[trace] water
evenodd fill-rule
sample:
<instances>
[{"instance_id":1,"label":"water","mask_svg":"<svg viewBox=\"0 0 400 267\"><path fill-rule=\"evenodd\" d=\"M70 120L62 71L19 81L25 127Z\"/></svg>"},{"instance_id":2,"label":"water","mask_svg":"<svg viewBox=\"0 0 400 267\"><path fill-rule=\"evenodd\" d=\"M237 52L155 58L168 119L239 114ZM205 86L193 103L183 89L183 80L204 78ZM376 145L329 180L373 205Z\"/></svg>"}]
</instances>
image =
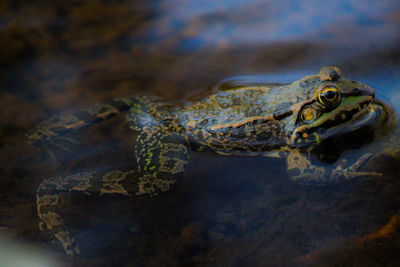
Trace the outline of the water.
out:
<instances>
[{"instance_id":1,"label":"water","mask_svg":"<svg viewBox=\"0 0 400 267\"><path fill-rule=\"evenodd\" d=\"M132 166L135 159L131 149L136 136L128 131L123 116L88 129L82 136L85 147L78 151L73 159L62 163L53 161L26 143L25 133L37 123L53 114L75 110L106 99L140 93L155 94L177 104L232 77L241 81L287 83L318 71L323 65L338 65L346 77L363 82L375 88L377 95L386 100L399 112L400 61L399 54L399 4L395 1L296 1L171 1L89 1L85 3L56 1L2 2L0 6L1 65L0 70L1 105L0 152L0 229L15 239L46 247L49 252L73 266L126 265L174 266L203 265L243 266L354 265L387 265L399 262L398 199L399 182L397 162L385 157L371 167L384 170L384 176L378 179L368 178L349 183L325 187L298 186L288 178L283 160L248 157L223 157L207 153L193 153L185 176L171 192L153 199L108 197L94 198L78 194L63 197L63 216L82 247L82 254L71 262L66 259L64 252L50 242L50 238L39 231L35 203L35 190L43 178L68 173L72 170L116 165ZM379 151L380 145L374 143L346 151L342 155L352 159L369 150Z\"/></svg>"}]
</instances>

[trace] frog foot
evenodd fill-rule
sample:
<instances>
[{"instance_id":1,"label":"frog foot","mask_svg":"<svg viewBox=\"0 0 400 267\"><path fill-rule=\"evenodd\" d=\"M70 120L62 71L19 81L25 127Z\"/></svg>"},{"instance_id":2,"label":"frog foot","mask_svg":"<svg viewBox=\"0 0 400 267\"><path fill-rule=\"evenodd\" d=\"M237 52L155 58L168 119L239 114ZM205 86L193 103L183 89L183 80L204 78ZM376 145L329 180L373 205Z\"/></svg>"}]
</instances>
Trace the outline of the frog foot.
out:
<instances>
[{"instance_id":1,"label":"frog foot","mask_svg":"<svg viewBox=\"0 0 400 267\"><path fill-rule=\"evenodd\" d=\"M46 232L55 237L55 241L63 248L69 258L73 258L77 254L79 253L79 249L74 240L71 236L70 232L65 228L63 221L58 211L60 207L59 194L52 194L46 191L50 188L53 187L53 188L60 187L57 183L57 177L52 179L48 179L41 183L38 189L37 194L37 208L38 216L40 220L39 225L40 230Z\"/></svg>"},{"instance_id":2,"label":"frog foot","mask_svg":"<svg viewBox=\"0 0 400 267\"><path fill-rule=\"evenodd\" d=\"M72 259L73 258L78 254L80 254L80 250L78 245L76 244L75 239L71 237L71 235L68 231L64 230L58 229L59 231L54 234L55 230L55 226L48 226L44 221L40 221L39 224L39 228L41 232L45 232L49 234L51 237L52 233L56 239L51 242L56 243L58 243L64 250L68 258Z\"/></svg>"},{"instance_id":3,"label":"frog foot","mask_svg":"<svg viewBox=\"0 0 400 267\"><path fill-rule=\"evenodd\" d=\"M58 133L53 132L48 129L46 123L38 126L28 133L27 132L28 143L29 143L41 149L50 156L53 160L56 159L56 155L68 153L72 152L74 148L78 146L79 142L73 137L69 135L62 135Z\"/></svg>"},{"instance_id":4,"label":"frog foot","mask_svg":"<svg viewBox=\"0 0 400 267\"><path fill-rule=\"evenodd\" d=\"M358 171L363 165L373 154L369 153L365 154L354 163L346 168L342 167L347 165L347 161L343 160L338 164L336 168L333 168L329 166L319 166L313 165L309 159L308 159L298 151L294 150L289 155L287 159L287 164L288 172L291 177L291 179L300 184L311 185L324 185L334 183L338 183L354 179L363 176L382 176L382 174L377 172L372 172Z\"/></svg>"},{"instance_id":5,"label":"frog foot","mask_svg":"<svg viewBox=\"0 0 400 267\"><path fill-rule=\"evenodd\" d=\"M382 173L370 171L366 172L362 171L356 171L364 165L366 161L372 157L374 155L371 153L366 153L361 157L354 163L348 167L344 169L343 166L348 162L345 160L341 161L338 165L336 169L332 171L332 177L344 177L346 181L347 180L351 180L358 177L363 176L382 176Z\"/></svg>"},{"instance_id":6,"label":"frog foot","mask_svg":"<svg viewBox=\"0 0 400 267\"><path fill-rule=\"evenodd\" d=\"M60 176L48 178L43 180L37 189L36 200L37 214L40 221L39 228L47 233L63 248L67 255L71 258L79 253L79 247L65 224L61 214L62 205L61 196L74 192L79 192L88 195L93 195L97 196L106 195L118 195L130 197L133 193L138 191L138 179L137 172L133 170L121 170L115 169L113 170L83 171L65 176Z\"/></svg>"}]
</instances>

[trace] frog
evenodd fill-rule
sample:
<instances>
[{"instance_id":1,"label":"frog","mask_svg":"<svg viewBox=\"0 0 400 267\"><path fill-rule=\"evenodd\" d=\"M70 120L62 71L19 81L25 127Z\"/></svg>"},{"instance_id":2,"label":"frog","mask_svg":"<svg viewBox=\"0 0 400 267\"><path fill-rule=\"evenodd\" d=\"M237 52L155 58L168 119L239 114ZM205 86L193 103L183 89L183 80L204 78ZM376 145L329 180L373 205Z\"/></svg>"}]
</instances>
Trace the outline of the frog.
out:
<instances>
[{"instance_id":1,"label":"frog","mask_svg":"<svg viewBox=\"0 0 400 267\"><path fill-rule=\"evenodd\" d=\"M339 162L332 164L321 164L311 156L320 143L367 127L378 134L384 128L392 127L394 112L389 105L375 97L374 89L360 82L344 78L339 67L325 65L317 74L308 76L288 84L251 83L232 86L221 86L198 100L179 105L174 105L156 96L139 94L131 96L112 99L69 114L55 115L37 125L27 133L27 140L33 145L48 151L52 155L55 148L67 151L66 144L72 140L66 137L67 133L80 132L90 126L125 112L129 128L136 133L135 154L137 167L127 170L116 169L108 170L81 171L65 175L43 179L36 190L36 205L41 229L47 231L66 253L71 258L80 253L79 246L65 225L60 213L60 194L78 192L93 196L116 195L131 197L153 197L168 191L181 179L188 164L191 151L210 151L222 155L276 157L286 161L287 176L296 183L303 185L314 185L318 186L341 183L365 176L380 177L382 173L371 170L366 171L361 168L374 153L366 153L353 163Z\"/></svg>"}]
</instances>

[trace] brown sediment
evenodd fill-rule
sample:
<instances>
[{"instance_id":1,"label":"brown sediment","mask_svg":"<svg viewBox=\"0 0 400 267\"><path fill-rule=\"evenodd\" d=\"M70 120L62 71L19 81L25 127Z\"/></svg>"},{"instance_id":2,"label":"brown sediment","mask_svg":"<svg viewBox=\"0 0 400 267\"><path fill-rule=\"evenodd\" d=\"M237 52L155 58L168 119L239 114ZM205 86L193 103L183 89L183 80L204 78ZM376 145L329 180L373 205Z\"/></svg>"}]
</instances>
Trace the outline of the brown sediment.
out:
<instances>
[{"instance_id":1,"label":"brown sediment","mask_svg":"<svg viewBox=\"0 0 400 267\"><path fill-rule=\"evenodd\" d=\"M358 242L360 244L364 243L368 241L386 238L395 234L399 230L400 226L400 212L394 215L393 215L389 222L387 224L377 231L369 234L359 239Z\"/></svg>"}]
</instances>

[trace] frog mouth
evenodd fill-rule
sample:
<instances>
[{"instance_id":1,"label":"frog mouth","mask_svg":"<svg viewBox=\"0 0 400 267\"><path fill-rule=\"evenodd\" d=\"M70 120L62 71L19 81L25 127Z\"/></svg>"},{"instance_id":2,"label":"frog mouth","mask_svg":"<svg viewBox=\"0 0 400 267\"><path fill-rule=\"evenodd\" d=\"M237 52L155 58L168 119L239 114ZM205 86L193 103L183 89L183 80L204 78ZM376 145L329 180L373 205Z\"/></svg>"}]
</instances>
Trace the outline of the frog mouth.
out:
<instances>
[{"instance_id":1,"label":"frog mouth","mask_svg":"<svg viewBox=\"0 0 400 267\"><path fill-rule=\"evenodd\" d=\"M292 144L299 146L314 144L317 144L330 137L354 131L366 126L377 127L381 124L379 122L384 116L381 115L385 112L384 107L377 102L373 101L373 97L349 97L346 101L347 103L340 104L340 109L336 109L324 114L312 123L300 126L295 129L290 139Z\"/></svg>"}]
</instances>

